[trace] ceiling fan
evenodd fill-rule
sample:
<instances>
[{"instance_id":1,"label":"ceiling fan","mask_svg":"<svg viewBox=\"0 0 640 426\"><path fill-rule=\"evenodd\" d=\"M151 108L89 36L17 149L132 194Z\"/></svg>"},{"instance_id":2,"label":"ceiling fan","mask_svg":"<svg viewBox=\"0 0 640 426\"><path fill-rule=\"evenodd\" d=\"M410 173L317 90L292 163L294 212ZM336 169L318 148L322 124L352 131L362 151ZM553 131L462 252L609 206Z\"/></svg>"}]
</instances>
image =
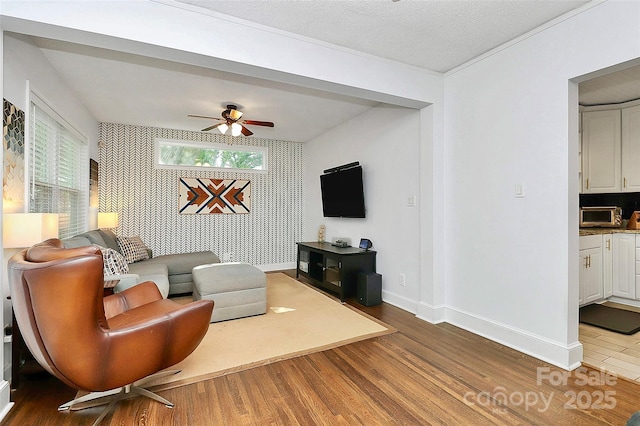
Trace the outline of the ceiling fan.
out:
<instances>
[{"instance_id":1,"label":"ceiling fan","mask_svg":"<svg viewBox=\"0 0 640 426\"><path fill-rule=\"evenodd\" d=\"M237 106L229 103L221 114L222 118L198 115L188 115L189 117L204 118L216 120L220 120L221 122L205 128L201 130L203 132L212 130L216 128L224 135L230 128L233 137L243 134L245 136L251 136L253 133L244 125L253 125L270 127L274 127L274 123L265 121L249 120L241 119L243 113L237 109Z\"/></svg>"}]
</instances>

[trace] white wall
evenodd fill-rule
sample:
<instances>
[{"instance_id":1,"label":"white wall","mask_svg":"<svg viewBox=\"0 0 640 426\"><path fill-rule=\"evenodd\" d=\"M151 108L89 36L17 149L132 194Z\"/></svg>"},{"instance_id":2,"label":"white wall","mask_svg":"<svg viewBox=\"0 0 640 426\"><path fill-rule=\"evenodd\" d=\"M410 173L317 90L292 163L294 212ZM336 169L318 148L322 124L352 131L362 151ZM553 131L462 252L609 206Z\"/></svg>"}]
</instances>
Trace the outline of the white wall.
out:
<instances>
[{"instance_id":1,"label":"white wall","mask_svg":"<svg viewBox=\"0 0 640 426\"><path fill-rule=\"evenodd\" d=\"M4 38L5 47L3 60L4 74L3 84L4 88L4 97L27 113L28 101L26 89L28 80L32 89L40 96L61 116L83 135L88 139L89 144L90 158L98 159L98 123L91 114L75 96L73 90L59 76L43 54L32 42L28 36L5 33Z\"/></svg>"},{"instance_id":2,"label":"white wall","mask_svg":"<svg viewBox=\"0 0 640 426\"><path fill-rule=\"evenodd\" d=\"M564 367L575 367L581 359L581 345L577 342L578 280L577 250L578 164L577 89L569 80L595 70L640 57L640 3L609 1L584 11L576 16L447 75L445 79L445 142L446 280L447 321L461 326ZM515 198L515 184L524 184L525 198Z\"/></svg>"},{"instance_id":3,"label":"white wall","mask_svg":"<svg viewBox=\"0 0 640 426\"><path fill-rule=\"evenodd\" d=\"M382 274L383 300L393 299L396 304L406 303L411 311L419 297L420 270L419 266L420 242L419 226L420 210L420 111L399 107L379 106L362 114L303 145L305 204L305 241L316 241L319 227L323 223L326 228L325 240L330 241L337 237L349 237L355 246L362 237L371 239L377 252L377 272ZM366 214L364 219L323 217L320 190L320 176L325 169L349 163L359 161L363 168ZM415 207L407 207L408 196L416 196L419 204ZM406 286L399 286L399 274L406 274Z\"/></svg>"}]
</instances>

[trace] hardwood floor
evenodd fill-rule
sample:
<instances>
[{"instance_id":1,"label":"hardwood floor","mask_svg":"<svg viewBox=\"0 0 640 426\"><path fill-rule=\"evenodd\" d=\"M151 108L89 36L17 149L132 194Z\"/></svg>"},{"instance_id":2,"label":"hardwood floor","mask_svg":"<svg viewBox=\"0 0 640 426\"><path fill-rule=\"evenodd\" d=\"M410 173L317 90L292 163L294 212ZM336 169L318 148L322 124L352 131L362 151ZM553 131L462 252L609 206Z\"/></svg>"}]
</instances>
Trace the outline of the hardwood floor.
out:
<instances>
[{"instance_id":1,"label":"hardwood floor","mask_svg":"<svg viewBox=\"0 0 640 426\"><path fill-rule=\"evenodd\" d=\"M423 425L431 424L452 425L598 425L603 424L624 425L629 417L640 408L640 384L631 381L601 374L599 370L583 368L570 373L448 324L433 325L417 319L411 314L387 304L374 307L365 307L349 302L396 328L397 332L383 336L162 392L161 395L176 403L174 410L141 397L121 402L102 424L109 425ZM20 388L11 395L16 403L2 425L90 425L98 415L98 409L66 413L57 412L58 405L72 398L75 392L53 378L40 376L22 380Z\"/></svg>"}]
</instances>

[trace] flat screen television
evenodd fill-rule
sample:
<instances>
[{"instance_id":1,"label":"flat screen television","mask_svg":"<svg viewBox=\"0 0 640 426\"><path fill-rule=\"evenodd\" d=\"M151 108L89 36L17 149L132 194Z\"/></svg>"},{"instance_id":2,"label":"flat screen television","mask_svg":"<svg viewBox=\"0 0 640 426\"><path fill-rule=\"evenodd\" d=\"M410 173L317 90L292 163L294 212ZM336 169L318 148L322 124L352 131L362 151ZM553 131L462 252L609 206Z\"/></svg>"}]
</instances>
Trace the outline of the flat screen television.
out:
<instances>
[{"instance_id":1,"label":"flat screen television","mask_svg":"<svg viewBox=\"0 0 640 426\"><path fill-rule=\"evenodd\" d=\"M321 189L323 212L323 217L365 218L365 208L362 166L355 166L326 173L320 176Z\"/></svg>"}]
</instances>

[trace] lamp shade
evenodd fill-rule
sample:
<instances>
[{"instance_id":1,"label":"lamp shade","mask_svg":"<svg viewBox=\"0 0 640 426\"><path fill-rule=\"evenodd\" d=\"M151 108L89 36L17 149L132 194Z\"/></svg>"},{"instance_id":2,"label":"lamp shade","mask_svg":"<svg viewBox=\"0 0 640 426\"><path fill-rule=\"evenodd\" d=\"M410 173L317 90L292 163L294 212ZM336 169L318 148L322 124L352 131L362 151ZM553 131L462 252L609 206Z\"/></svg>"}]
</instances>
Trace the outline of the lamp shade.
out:
<instances>
[{"instance_id":1,"label":"lamp shade","mask_svg":"<svg viewBox=\"0 0 640 426\"><path fill-rule=\"evenodd\" d=\"M234 122L231 126L232 136L236 137L240 135L242 130L242 126L239 124Z\"/></svg>"},{"instance_id":2,"label":"lamp shade","mask_svg":"<svg viewBox=\"0 0 640 426\"><path fill-rule=\"evenodd\" d=\"M49 213L7 213L3 215L3 248L25 248L48 239L58 237L58 215Z\"/></svg>"},{"instance_id":3,"label":"lamp shade","mask_svg":"<svg viewBox=\"0 0 640 426\"><path fill-rule=\"evenodd\" d=\"M98 228L116 228L118 225L118 212L98 212Z\"/></svg>"},{"instance_id":4,"label":"lamp shade","mask_svg":"<svg viewBox=\"0 0 640 426\"><path fill-rule=\"evenodd\" d=\"M224 123L218 126L218 130L223 134L225 134L229 128L230 127L226 124Z\"/></svg>"}]
</instances>

